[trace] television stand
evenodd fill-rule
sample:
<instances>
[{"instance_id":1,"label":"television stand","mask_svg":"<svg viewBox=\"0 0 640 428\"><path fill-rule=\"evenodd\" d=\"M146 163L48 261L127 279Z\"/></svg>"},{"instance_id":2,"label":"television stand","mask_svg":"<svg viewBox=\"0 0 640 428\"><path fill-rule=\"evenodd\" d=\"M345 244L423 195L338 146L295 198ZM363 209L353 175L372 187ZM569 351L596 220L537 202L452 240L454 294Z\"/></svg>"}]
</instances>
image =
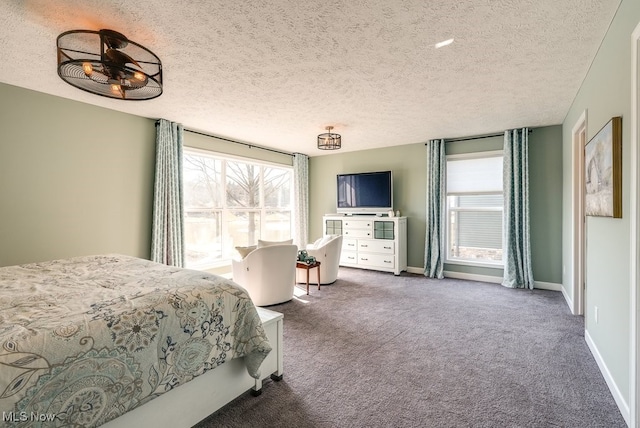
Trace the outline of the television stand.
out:
<instances>
[{"instance_id":1,"label":"television stand","mask_svg":"<svg viewBox=\"0 0 640 428\"><path fill-rule=\"evenodd\" d=\"M347 212L349 213L336 214L339 216L351 216L355 217L359 216L364 217L374 217L372 216L380 217L385 216L387 215L383 213L363 212Z\"/></svg>"},{"instance_id":2,"label":"television stand","mask_svg":"<svg viewBox=\"0 0 640 428\"><path fill-rule=\"evenodd\" d=\"M343 235L340 263L340 266L345 266L389 272L399 275L401 271L407 271L407 217L378 217L373 213L363 215L355 214L347 217L341 214L325 215L323 219L323 235ZM363 218L367 216L372 218Z\"/></svg>"}]
</instances>

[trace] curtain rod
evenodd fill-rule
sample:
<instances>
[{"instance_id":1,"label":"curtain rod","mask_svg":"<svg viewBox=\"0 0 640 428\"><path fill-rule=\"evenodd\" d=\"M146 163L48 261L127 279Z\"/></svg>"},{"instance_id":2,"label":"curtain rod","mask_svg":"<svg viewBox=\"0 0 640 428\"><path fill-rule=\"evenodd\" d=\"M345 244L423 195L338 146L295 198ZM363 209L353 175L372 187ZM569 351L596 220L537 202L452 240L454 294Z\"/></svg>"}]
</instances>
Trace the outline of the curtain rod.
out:
<instances>
[{"instance_id":1,"label":"curtain rod","mask_svg":"<svg viewBox=\"0 0 640 428\"><path fill-rule=\"evenodd\" d=\"M445 142L456 142L473 140L489 138L496 137L504 136L504 133L495 133L497 134L492 134L480 136L470 137L457 138L449 139L445 139Z\"/></svg>"},{"instance_id":2,"label":"curtain rod","mask_svg":"<svg viewBox=\"0 0 640 428\"><path fill-rule=\"evenodd\" d=\"M213 138L229 142L246 146L251 149L252 148L268 151L284 155L293 156L292 153L285 152L274 149L268 148L247 143L241 142L226 138L217 136L210 135L205 133L184 128L184 131Z\"/></svg>"},{"instance_id":3,"label":"curtain rod","mask_svg":"<svg viewBox=\"0 0 640 428\"><path fill-rule=\"evenodd\" d=\"M449 142L457 142L475 140L487 138L497 137L504 136L504 132L502 133L498 133L479 136L467 137L448 139L444 139L446 143ZM529 134L533 132L533 130L529 128L528 132ZM425 145L427 144L426 142Z\"/></svg>"},{"instance_id":4,"label":"curtain rod","mask_svg":"<svg viewBox=\"0 0 640 428\"><path fill-rule=\"evenodd\" d=\"M290 156L294 156L294 154L260 146L255 145L247 143L241 142L226 138L212 135L197 131L185 128L183 128L184 131L204 136L221 140L229 142L246 146L251 149L252 148L268 151L276 153ZM159 122L156 120L155 124L157 126Z\"/></svg>"}]
</instances>

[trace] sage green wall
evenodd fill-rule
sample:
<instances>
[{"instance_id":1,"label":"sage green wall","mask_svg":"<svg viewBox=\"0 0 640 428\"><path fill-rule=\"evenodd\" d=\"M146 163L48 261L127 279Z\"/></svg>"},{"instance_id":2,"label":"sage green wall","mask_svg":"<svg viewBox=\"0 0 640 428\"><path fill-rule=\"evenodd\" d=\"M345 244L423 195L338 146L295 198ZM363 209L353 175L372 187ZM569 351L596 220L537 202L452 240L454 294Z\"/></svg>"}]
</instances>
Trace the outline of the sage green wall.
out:
<instances>
[{"instance_id":1,"label":"sage green wall","mask_svg":"<svg viewBox=\"0 0 640 428\"><path fill-rule=\"evenodd\" d=\"M149 257L155 147L155 126L151 120L0 83L0 223L0 266L90 254L116 252L145 258Z\"/></svg>"},{"instance_id":2,"label":"sage green wall","mask_svg":"<svg viewBox=\"0 0 640 428\"><path fill-rule=\"evenodd\" d=\"M426 185L425 176L426 151L423 143L395 147L342 153L312 157L309 161L309 193L310 197L309 220L310 225L309 237L311 241L322 235L322 215L336 212L336 175L341 173L364 172L387 170L393 170L394 206L404 216L408 216L408 230L407 245L409 266L423 267L426 207L425 200Z\"/></svg>"},{"instance_id":3,"label":"sage green wall","mask_svg":"<svg viewBox=\"0 0 640 428\"><path fill-rule=\"evenodd\" d=\"M562 284L562 211L563 195L562 176L563 172L562 155L562 127L558 125L534 129L529 137L530 189L530 223L532 266L535 281L548 282L556 284Z\"/></svg>"},{"instance_id":4,"label":"sage green wall","mask_svg":"<svg viewBox=\"0 0 640 428\"><path fill-rule=\"evenodd\" d=\"M423 143L388 148L342 153L310 158L310 239L322 235L322 215L335 212L335 176L340 173L374 171L392 169L394 176L394 204L408 219L408 266L422 269L424 261L426 170L426 150ZM560 125L535 129L530 136L530 157L531 229L534 278L538 281L560 284L562 276L562 226L562 129ZM488 138L448 143L446 149L447 154L458 154L502 149L503 137ZM503 269L496 269L447 264L445 270L454 272L501 277Z\"/></svg>"},{"instance_id":5,"label":"sage green wall","mask_svg":"<svg viewBox=\"0 0 640 428\"><path fill-rule=\"evenodd\" d=\"M630 322L631 318L630 297L630 238L631 228L630 209L630 179L631 153L630 149L631 101L631 34L640 20L640 2L636 0L623 0L604 39L587 75L563 123L563 187L566 195L571 195L572 165L572 130L582 113L587 110L587 139L592 138L613 116L623 116L622 193L623 204L622 218L586 217L586 288L585 325L588 336L592 339L626 404L630 405ZM563 258L565 262L565 273L563 277L564 292L573 300L573 261L571 257L572 232L571 197L566 197L563 204ZM594 311L598 306L599 322L595 322Z\"/></svg>"}]
</instances>

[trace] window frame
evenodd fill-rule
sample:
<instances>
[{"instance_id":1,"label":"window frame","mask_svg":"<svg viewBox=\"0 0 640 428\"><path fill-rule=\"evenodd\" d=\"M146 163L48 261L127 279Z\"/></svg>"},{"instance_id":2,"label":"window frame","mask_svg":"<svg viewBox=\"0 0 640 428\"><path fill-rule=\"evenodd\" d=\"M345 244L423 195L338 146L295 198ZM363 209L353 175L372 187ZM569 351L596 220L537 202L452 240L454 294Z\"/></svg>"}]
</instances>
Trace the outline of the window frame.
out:
<instances>
[{"instance_id":1,"label":"window frame","mask_svg":"<svg viewBox=\"0 0 640 428\"><path fill-rule=\"evenodd\" d=\"M211 263L187 264L188 268L201 270L214 269L230 265L233 251L232 244L227 239L230 235L228 228L228 222L229 214L255 212L259 213L259 237L255 240L261 239L267 231L268 222L264 221L267 214L277 212L288 214L290 220L289 225L289 240L292 236L294 227L294 185L293 166L223 153L193 147L183 146L183 156L190 155L210 158L222 161L220 180L222 184L221 206L209 208L183 208L186 224L187 212L205 212L220 213L221 230L220 234L221 258ZM260 167L259 176L259 202L257 207L230 207L226 198L227 175L228 162L235 162L252 164ZM280 169L288 171L290 180L289 199L290 203L288 209L273 207L267 207L265 202L264 179L264 167ZM187 244L185 235L185 247Z\"/></svg>"},{"instance_id":2,"label":"window frame","mask_svg":"<svg viewBox=\"0 0 640 428\"><path fill-rule=\"evenodd\" d=\"M474 195L501 195L504 197L504 185L501 192L492 192L488 191L480 192L455 192L449 193L447 189L447 180L445 171L445 182L444 213L443 226L445 238L445 252L444 263L448 264L492 268L504 268L504 221L501 222L502 259L500 261L467 259L461 258L453 258L450 256L451 242L451 226L452 228L451 215L452 212L504 212L504 199L502 207L489 207L485 206L473 207L450 207L449 196ZM492 150L490 151L445 155L445 163L448 165L449 160L457 160L478 159L496 157L504 157L503 150Z\"/></svg>"}]
</instances>

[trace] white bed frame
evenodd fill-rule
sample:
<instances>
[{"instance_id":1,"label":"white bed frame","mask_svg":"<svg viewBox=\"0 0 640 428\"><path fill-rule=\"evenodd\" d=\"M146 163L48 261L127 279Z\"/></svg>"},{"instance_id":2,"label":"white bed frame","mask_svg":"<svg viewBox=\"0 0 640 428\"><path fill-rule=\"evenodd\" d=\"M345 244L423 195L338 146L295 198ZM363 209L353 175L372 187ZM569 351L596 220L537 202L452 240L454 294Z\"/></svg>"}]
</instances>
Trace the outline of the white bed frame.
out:
<instances>
[{"instance_id":1,"label":"white bed frame","mask_svg":"<svg viewBox=\"0 0 640 428\"><path fill-rule=\"evenodd\" d=\"M233 359L179 387L162 395L147 403L103 425L102 428L122 428L151 426L183 428L190 428L234 399L250 390L253 395L259 395L262 391L262 381L268 377L281 381L283 374L283 314L262 308L257 308L270 343L273 349L261 365L261 379L255 379L249 375L242 359Z\"/></svg>"}]
</instances>

